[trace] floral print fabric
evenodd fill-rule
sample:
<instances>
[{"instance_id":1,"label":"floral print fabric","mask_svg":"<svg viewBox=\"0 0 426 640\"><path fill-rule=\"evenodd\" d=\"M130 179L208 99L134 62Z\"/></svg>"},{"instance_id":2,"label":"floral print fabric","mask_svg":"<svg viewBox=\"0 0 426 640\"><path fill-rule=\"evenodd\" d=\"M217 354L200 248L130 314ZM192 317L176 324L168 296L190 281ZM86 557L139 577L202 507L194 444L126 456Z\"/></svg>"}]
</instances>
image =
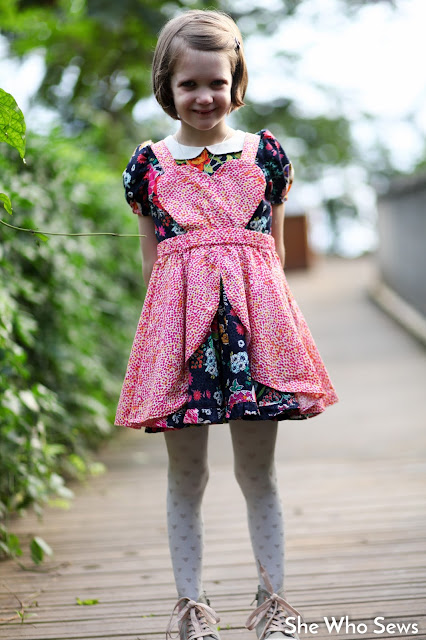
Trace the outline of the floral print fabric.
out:
<instances>
[{"instance_id":1,"label":"floral print fabric","mask_svg":"<svg viewBox=\"0 0 426 640\"><path fill-rule=\"evenodd\" d=\"M204 341L187 355L188 368L187 377L176 378L176 393L187 400L175 411L149 419L138 410L129 407L144 400L144 381L137 381L136 370L139 366L131 357L115 423L138 428L145 425L147 433L182 428L196 424L226 422L230 419L298 419L315 415L337 399L320 361L305 323L293 300L290 300L293 328L295 321L301 337L287 345L281 335L270 335L271 344L265 344L265 356L249 357L247 329L250 323L245 317L246 329L231 304L220 276L220 293L215 313ZM207 221L207 226L221 226L220 218L214 217L208 222L209 209L200 212L200 220L191 210L185 212L188 199L183 198L166 207L163 203L175 195L173 188L167 189L167 180L159 197L158 178L163 175L167 159L161 160L160 148L154 144L157 156L150 145L142 145L135 152L123 176L127 200L136 214L153 216L159 247L159 257L170 243L176 248L177 236L195 233L189 229L203 229L203 216ZM254 236L270 235L271 223L271 204L285 201L292 182L292 168L279 142L266 130L261 130L255 156L256 168L262 176L262 192L252 200L259 203L245 219L232 221L240 227L245 221L245 229L259 233L248 234L251 243ZM289 353L299 351L306 362L306 381L293 380L287 391L280 391L259 381L252 376L251 364L256 363L258 371L273 370L274 364L264 358L276 358L272 343L281 351L289 349ZM191 165L192 171L180 173L192 183L188 193L192 194L197 183L194 172L219 176L223 170L232 177L234 165L228 161L241 159L241 152L216 157L205 149L197 158L186 161L172 161L175 166ZM143 340L137 342L136 338L146 334L145 328L139 325L132 354L140 351ZM294 391L310 389L311 399L299 395ZM216 213L225 217L222 226L226 226L226 210L219 207ZM174 351L176 347L171 333L167 349ZM310 362L311 356L318 361L318 371L313 370ZM278 270L273 261L263 274ZM269 378L283 383L282 377L273 375ZM241 242L247 242L246 236L240 232ZM249 279L253 283L257 276L252 272ZM282 269L274 277L283 279ZM133 389L139 384L139 397ZM191 238L187 236L180 238L186 243ZM144 306L150 307L151 301L146 300ZM324 386L319 383L319 377L323 377ZM145 368L152 369L152 360ZM278 304L274 298L271 309ZM220 201L228 200L223 193ZM234 210L234 218L238 217L238 210ZM241 308L239 316L246 315ZM145 387L145 396L149 391L149 387ZM265 287L267 275L263 275ZM288 285L281 283L283 290ZM263 330L260 322L259 333ZM287 296L292 296L286 288Z\"/></svg>"}]
</instances>

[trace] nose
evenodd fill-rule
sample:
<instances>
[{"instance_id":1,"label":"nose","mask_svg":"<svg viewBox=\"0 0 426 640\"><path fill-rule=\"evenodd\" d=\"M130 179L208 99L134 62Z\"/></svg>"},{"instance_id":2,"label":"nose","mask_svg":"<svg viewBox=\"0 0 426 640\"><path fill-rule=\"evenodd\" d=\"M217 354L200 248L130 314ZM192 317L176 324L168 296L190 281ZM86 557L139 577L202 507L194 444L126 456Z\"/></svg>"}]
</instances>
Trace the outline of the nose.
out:
<instances>
[{"instance_id":1,"label":"nose","mask_svg":"<svg viewBox=\"0 0 426 640\"><path fill-rule=\"evenodd\" d=\"M210 90L208 88L202 89L204 88L200 88L200 89L197 93L196 99L196 103L201 105L210 104L214 101L213 100Z\"/></svg>"}]
</instances>

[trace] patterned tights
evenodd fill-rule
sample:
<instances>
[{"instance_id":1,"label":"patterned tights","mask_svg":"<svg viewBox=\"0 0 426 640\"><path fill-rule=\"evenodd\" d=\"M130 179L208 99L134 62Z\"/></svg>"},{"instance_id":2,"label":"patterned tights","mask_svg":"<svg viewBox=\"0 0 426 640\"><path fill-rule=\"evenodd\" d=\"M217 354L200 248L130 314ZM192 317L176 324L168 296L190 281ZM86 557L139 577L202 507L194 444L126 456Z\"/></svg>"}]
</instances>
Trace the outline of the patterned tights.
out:
<instances>
[{"instance_id":1,"label":"patterned tights","mask_svg":"<svg viewBox=\"0 0 426 640\"><path fill-rule=\"evenodd\" d=\"M178 595L197 599L202 591L203 522L201 512L202 499L208 479L207 446L209 425L164 433L169 457L167 506L167 516L170 551ZM270 576L272 585L276 591L283 586L284 572L284 536L282 514L275 473L274 454L277 431L277 422L267 420L257 421L229 421L233 446L235 475L246 500L249 530L255 559L260 561ZM263 581L259 573L259 584L264 587Z\"/></svg>"}]
</instances>

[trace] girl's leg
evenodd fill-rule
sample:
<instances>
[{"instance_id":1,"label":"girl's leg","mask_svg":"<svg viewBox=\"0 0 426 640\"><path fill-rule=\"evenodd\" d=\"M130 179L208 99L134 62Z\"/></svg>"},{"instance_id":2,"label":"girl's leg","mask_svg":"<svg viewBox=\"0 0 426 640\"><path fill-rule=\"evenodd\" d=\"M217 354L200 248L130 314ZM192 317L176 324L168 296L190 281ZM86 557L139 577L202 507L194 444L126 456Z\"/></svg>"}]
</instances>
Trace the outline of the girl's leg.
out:
<instances>
[{"instance_id":1,"label":"girl's leg","mask_svg":"<svg viewBox=\"0 0 426 640\"><path fill-rule=\"evenodd\" d=\"M199 427L189 427L181 430L165 432L165 438L169 458L167 504L167 517L170 551L176 585L179 597L188 597L196 601L202 591L202 565L203 525L201 511L201 504L208 477L207 449L208 437L208 425L205 424Z\"/></svg>"},{"instance_id":2,"label":"girl's leg","mask_svg":"<svg viewBox=\"0 0 426 640\"><path fill-rule=\"evenodd\" d=\"M278 423L270 420L250 421L237 420L230 421L230 425L234 454L234 463L235 475L246 500L249 529L251 540L261 587L266 588L259 571L259 560L268 573L273 587L276 592L283 587L284 577L284 536L282 512L277 484L274 460L274 455Z\"/></svg>"}]
</instances>

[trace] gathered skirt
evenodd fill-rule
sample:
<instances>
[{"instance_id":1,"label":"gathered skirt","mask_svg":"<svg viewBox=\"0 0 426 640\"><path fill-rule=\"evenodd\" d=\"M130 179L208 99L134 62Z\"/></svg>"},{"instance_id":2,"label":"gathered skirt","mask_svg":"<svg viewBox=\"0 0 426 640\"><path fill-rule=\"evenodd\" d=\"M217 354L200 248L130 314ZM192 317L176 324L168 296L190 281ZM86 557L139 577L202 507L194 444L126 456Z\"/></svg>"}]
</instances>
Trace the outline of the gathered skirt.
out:
<instances>
[{"instance_id":1,"label":"gathered skirt","mask_svg":"<svg viewBox=\"0 0 426 640\"><path fill-rule=\"evenodd\" d=\"M212 323L210 332L206 339L192 355L189 361L189 376L188 401L186 405L165 418L158 420L156 426L146 427L147 434L205 424L219 424L238 419L251 420L268 420L305 419L317 414L301 413L294 393L279 391L253 380L250 369L250 362L244 332L244 328L229 302L221 279L220 288L220 302Z\"/></svg>"}]
</instances>

